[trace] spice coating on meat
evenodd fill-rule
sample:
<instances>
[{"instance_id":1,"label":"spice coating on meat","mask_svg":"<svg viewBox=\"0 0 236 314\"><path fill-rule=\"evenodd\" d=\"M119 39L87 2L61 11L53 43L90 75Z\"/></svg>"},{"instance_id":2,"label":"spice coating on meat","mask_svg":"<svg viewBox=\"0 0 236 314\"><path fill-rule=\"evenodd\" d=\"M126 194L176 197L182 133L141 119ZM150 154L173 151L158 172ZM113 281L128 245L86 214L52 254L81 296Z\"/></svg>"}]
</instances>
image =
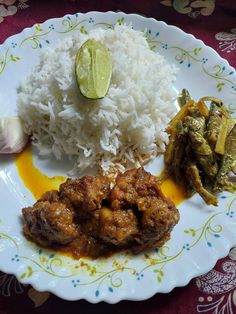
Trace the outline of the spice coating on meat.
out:
<instances>
[{"instance_id":1,"label":"spice coating on meat","mask_svg":"<svg viewBox=\"0 0 236 314\"><path fill-rule=\"evenodd\" d=\"M67 179L65 183L63 183L60 187L59 193L61 198L68 199L75 208L77 208L77 214L82 218L89 218L93 211L101 208L102 199L103 200L107 198L110 190L110 184L108 178L104 176L100 176L94 177L90 176L86 176L79 179Z\"/></svg>"},{"instance_id":2,"label":"spice coating on meat","mask_svg":"<svg viewBox=\"0 0 236 314\"><path fill-rule=\"evenodd\" d=\"M111 197L112 208L119 209L127 205L136 205L139 198L150 196L155 196L159 197L160 192L160 188L158 179L147 172L142 168L137 169L133 169L129 170L122 174L118 174L115 187L112 189L110 199Z\"/></svg>"},{"instance_id":3,"label":"spice coating on meat","mask_svg":"<svg viewBox=\"0 0 236 314\"><path fill-rule=\"evenodd\" d=\"M129 249L133 252L137 253L147 248L161 247L170 237L170 232L179 221L179 214L174 204L163 195L157 178L144 170L143 168L129 170L117 176L114 187L110 187L109 179L104 176L86 176L79 179L69 179L61 185L59 191L50 191L44 194L40 200L32 207L22 209L24 228L24 233L31 239L40 245L47 246L58 244L72 252L74 257L78 258L82 255L97 257L103 255L111 250Z\"/></svg>"},{"instance_id":4,"label":"spice coating on meat","mask_svg":"<svg viewBox=\"0 0 236 314\"><path fill-rule=\"evenodd\" d=\"M63 203L59 202L39 201L33 207L23 208L22 212L23 216L24 226L24 230L25 234L38 243L42 245L53 244L66 244L72 241L77 235L77 225L73 222L74 218L74 213Z\"/></svg>"},{"instance_id":5,"label":"spice coating on meat","mask_svg":"<svg viewBox=\"0 0 236 314\"><path fill-rule=\"evenodd\" d=\"M99 237L104 241L119 246L125 245L132 241L135 235L137 235L139 231L138 228L138 222L136 217L132 210L114 210L107 208L102 208L100 212L100 224Z\"/></svg>"},{"instance_id":6,"label":"spice coating on meat","mask_svg":"<svg viewBox=\"0 0 236 314\"><path fill-rule=\"evenodd\" d=\"M136 208L136 214L139 219L139 231L135 237L136 244L134 246L136 252L141 251L148 247L159 247L158 241L162 238L165 237L169 238L169 233L177 223L179 220L179 215L178 211L172 202L165 197L160 188L159 179L145 171L143 168L127 170L124 174L118 175L115 186L111 192L111 201L112 207L116 209L119 208L131 207Z\"/></svg>"}]
</instances>

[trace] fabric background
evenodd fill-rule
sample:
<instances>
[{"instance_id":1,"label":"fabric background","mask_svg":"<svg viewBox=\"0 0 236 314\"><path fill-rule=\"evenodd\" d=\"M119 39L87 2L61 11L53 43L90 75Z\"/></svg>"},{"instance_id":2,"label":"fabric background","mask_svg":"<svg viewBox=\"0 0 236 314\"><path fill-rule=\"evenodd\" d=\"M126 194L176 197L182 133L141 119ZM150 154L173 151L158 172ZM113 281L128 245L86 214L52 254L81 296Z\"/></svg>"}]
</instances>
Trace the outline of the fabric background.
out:
<instances>
[{"instance_id":1,"label":"fabric background","mask_svg":"<svg viewBox=\"0 0 236 314\"><path fill-rule=\"evenodd\" d=\"M119 10L128 13L135 13L165 21L166 23L175 25L194 36L213 48L234 67L236 67L236 1L205 0L166 0L162 1L154 0L145 1L85 0L43 0L39 1L27 0L0 0L0 45L8 37L22 31L26 27L30 27L36 23L40 23L50 18L57 17L76 12ZM185 287L177 288L167 295L159 294L146 301L135 302L123 301L115 305L102 303L94 305L85 301L69 302L60 299L46 292L40 293L28 286L21 285L14 277L0 272L0 314L27 313L97 313L133 313L138 311L138 313L179 314L203 313L212 314L231 314L236 313L236 248L234 248L226 258L220 260L210 272L193 280Z\"/></svg>"}]
</instances>

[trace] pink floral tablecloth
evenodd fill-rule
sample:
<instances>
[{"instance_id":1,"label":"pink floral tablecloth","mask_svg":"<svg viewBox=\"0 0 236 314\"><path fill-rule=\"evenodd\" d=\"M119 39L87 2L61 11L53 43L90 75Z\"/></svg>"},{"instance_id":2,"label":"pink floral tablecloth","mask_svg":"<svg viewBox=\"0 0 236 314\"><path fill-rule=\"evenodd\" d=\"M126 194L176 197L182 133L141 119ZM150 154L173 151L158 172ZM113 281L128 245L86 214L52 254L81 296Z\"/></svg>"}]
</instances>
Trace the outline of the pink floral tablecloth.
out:
<instances>
[{"instance_id":1,"label":"pink floral tablecloth","mask_svg":"<svg viewBox=\"0 0 236 314\"><path fill-rule=\"evenodd\" d=\"M44 0L0 0L0 45L8 37L22 31L25 27L29 27L36 23L42 22L49 18L62 16L68 13L85 12L93 10L102 11L111 10L115 11L119 10L128 13L136 13L155 18L177 26L194 36L213 48L234 67L236 67L236 0L162 0L137 1L127 0L123 1L107 0L52 0L48 1ZM102 303L94 305L85 301L69 302L60 299L46 292L41 293L28 286L22 285L12 276L0 272L0 314L25 313L98 313L110 312L114 313L150 313L167 314L184 313L231 314L236 313L236 248L233 248L228 256L220 260L212 270L206 274L192 280L186 287L174 289L171 293L165 295L159 294L148 300L139 302L123 301L115 305Z\"/></svg>"}]
</instances>

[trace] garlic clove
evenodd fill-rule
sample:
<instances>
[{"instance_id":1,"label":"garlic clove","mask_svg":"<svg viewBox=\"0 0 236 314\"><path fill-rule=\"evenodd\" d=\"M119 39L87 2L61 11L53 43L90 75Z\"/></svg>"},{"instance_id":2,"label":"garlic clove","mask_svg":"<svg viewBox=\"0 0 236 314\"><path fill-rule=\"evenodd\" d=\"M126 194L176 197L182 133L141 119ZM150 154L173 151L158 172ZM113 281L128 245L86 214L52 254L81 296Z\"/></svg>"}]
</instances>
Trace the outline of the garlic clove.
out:
<instances>
[{"instance_id":1,"label":"garlic clove","mask_svg":"<svg viewBox=\"0 0 236 314\"><path fill-rule=\"evenodd\" d=\"M22 122L19 117L0 117L0 154L6 154L17 153L21 152L26 145L28 141L29 137L24 131Z\"/></svg>"}]
</instances>

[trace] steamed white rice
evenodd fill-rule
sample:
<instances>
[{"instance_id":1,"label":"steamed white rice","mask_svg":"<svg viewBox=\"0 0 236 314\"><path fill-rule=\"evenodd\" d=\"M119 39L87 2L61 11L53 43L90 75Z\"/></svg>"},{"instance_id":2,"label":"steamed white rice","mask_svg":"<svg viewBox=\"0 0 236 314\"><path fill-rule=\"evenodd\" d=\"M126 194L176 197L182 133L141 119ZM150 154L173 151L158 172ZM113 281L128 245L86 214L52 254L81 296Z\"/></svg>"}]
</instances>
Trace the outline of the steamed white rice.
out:
<instances>
[{"instance_id":1,"label":"steamed white rice","mask_svg":"<svg viewBox=\"0 0 236 314\"><path fill-rule=\"evenodd\" d=\"M176 78L176 68L168 63L163 57L149 49L144 33L134 30L129 26L117 26L112 30L95 29L87 35L78 33L59 42L55 47L47 48L42 51L39 64L33 69L31 74L21 85L18 95L18 113L23 120L26 132L33 135L33 139L41 155L54 154L58 160L65 154L70 157L76 157L75 167L79 172L99 164L105 171L116 163L128 166L137 166L157 156L158 153L164 151L168 138L165 129L169 121L177 111L174 102L173 82ZM75 76L75 56L81 46L89 37L100 41L109 48L111 54L113 69L111 85L105 98L98 100L87 100L80 93Z\"/></svg>"}]
</instances>

